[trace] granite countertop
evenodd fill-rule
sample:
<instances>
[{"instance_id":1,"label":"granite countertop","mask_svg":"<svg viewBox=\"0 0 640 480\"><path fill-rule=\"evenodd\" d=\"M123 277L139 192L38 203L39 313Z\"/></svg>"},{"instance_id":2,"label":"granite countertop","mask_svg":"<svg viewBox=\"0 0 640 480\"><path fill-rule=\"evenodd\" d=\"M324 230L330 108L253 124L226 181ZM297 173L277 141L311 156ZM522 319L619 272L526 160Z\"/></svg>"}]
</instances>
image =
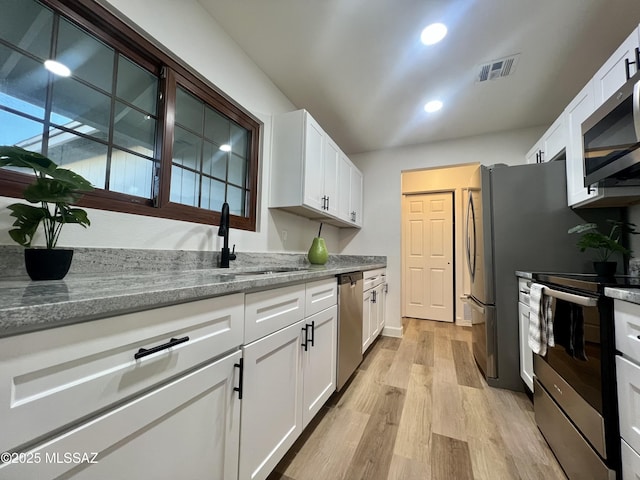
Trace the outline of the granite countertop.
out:
<instances>
[{"instance_id":1,"label":"granite countertop","mask_svg":"<svg viewBox=\"0 0 640 480\"><path fill-rule=\"evenodd\" d=\"M604 291L605 295L608 297L620 300L622 300L637 304L640 304L640 289L621 288L611 287L606 287Z\"/></svg>"},{"instance_id":2,"label":"granite countertop","mask_svg":"<svg viewBox=\"0 0 640 480\"><path fill-rule=\"evenodd\" d=\"M0 281L0 337L44 329L90 320L233 293L267 289L287 284L317 280L342 273L386 267L385 263L352 260L338 264L322 266L295 266L292 271L277 272L287 265L277 264L271 266L236 269L199 269L182 271L105 273L95 274L70 274L63 280L57 281L35 282L22 278ZM273 270L272 274L257 273L257 270Z\"/></svg>"}]
</instances>

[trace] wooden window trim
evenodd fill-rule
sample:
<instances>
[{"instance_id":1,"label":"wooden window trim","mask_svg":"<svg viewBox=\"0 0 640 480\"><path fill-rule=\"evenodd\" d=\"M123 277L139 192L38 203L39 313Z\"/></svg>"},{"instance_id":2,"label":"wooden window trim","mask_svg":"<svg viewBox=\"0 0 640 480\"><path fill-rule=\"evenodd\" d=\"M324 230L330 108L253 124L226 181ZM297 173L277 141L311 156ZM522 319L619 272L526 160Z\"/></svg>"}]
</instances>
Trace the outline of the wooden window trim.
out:
<instances>
[{"instance_id":1,"label":"wooden window trim","mask_svg":"<svg viewBox=\"0 0 640 480\"><path fill-rule=\"evenodd\" d=\"M191 70L179 60L156 45L155 41L147 38L139 33L129 24L118 17L109 9L93 0L38 0L83 27L97 37L161 78L160 88L163 93L163 99L158 108L163 110L164 119L175 111L175 79L173 86L167 84L167 77L177 76L181 85L247 130L251 136L249 157L247 189L250 193L246 206L247 217L230 215L231 228L253 231L257 230L257 216L260 136L262 132L262 122L197 72ZM213 225L219 225L220 212L169 202L173 122L164 121L164 130L158 133L162 140L158 143L161 166L160 193L156 206L154 200L99 189L92 192L85 193L78 203L82 207ZM21 198L24 188L33 181L32 176L4 170L0 172L0 195ZM163 66L169 74L161 75Z\"/></svg>"}]
</instances>

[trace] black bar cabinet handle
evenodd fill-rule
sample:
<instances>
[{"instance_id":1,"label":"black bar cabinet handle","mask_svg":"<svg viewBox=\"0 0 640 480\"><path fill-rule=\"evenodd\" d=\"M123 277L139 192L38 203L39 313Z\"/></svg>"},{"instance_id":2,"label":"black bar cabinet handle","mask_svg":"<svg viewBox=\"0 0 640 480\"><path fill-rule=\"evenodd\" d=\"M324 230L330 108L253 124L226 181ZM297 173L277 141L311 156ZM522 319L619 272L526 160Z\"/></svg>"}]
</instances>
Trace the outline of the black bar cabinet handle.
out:
<instances>
[{"instance_id":1,"label":"black bar cabinet handle","mask_svg":"<svg viewBox=\"0 0 640 480\"><path fill-rule=\"evenodd\" d=\"M304 340L301 345L303 346L305 351L308 351L308 325L305 325L302 329L303 332L304 330Z\"/></svg>"},{"instance_id":2,"label":"black bar cabinet handle","mask_svg":"<svg viewBox=\"0 0 640 480\"><path fill-rule=\"evenodd\" d=\"M309 341L310 341L311 346L314 346L315 338L315 321L312 321L311 325L307 324L308 325L306 326L311 328L311 337Z\"/></svg>"},{"instance_id":3,"label":"black bar cabinet handle","mask_svg":"<svg viewBox=\"0 0 640 480\"><path fill-rule=\"evenodd\" d=\"M238 399L242 401L243 395L243 377L244 369L243 358L239 358L239 363L234 364L234 367L239 369L239 385L238 387L234 387L234 391L238 391Z\"/></svg>"},{"instance_id":4,"label":"black bar cabinet handle","mask_svg":"<svg viewBox=\"0 0 640 480\"><path fill-rule=\"evenodd\" d=\"M138 359L152 354L172 347L185 342L189 341L189 337L187 336L180 338L173 338L168 342L164 344L148 349L140 348L138 352L133 355L136 360Z\"/></svg>"}]
</instances>

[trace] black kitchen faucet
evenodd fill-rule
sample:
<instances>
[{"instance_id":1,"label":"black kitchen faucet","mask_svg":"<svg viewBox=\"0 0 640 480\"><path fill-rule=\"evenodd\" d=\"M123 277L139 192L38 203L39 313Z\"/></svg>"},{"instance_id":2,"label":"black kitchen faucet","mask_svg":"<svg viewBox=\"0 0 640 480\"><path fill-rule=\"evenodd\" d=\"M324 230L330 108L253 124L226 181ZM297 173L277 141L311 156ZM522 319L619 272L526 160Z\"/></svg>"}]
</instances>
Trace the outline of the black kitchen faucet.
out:
<instances>
[{"instance_id":1,"label":"black kitchen faucet","mask_svg":"<svg viewBox=\"0 0 640 480\"><path fill-rule=\"evenodd\" d=\"M229 223L229 206L227 202L224 202L222 207L219 226L218 235L224 237L223 248L222 246L219 268L229 268L229 260L236 260L235 249L235 243L233 247L233 252L230 252L229 245L229 232L230 228Z\"/></svg>"}]
</instances>

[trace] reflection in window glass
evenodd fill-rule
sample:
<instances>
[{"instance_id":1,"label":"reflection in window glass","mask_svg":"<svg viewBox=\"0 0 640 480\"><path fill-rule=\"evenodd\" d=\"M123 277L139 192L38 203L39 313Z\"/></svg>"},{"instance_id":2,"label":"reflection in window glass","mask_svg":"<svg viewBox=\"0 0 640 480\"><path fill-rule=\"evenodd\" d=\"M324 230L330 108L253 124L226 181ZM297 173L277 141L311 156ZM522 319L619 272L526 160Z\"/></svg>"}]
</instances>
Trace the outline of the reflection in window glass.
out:
<instances>
[{"instance_id":1,"label":"reflection in window glass","mask_svg":"<svg viewBox=\"0 0 640 480\"><path fill-rule=\"evenodd\" d=\"M137 151L146 155L152 157L155 141L156 122L154 118L122 104L118 102L116 105L116 109L114 121L114 133L113 140L115 144Z\"/></svg>"},{"instance_id":2,"label":"reflection in window glass","mask_svg":"<svg viewBox=\"0 0 640 480\"><path fill-rule=\"evenodd\" d=\"M43 124L25 118L2 110L0 110L0 145L16 145L32 151L40 152L41 148Z\"/></svg>"},{"instance_id":3,"label":"reflection in window glass","mask_svg":"<svg viewBox=\"0 0 640 480\"><path fill-rule=\"evenodd\" d=\"M175 119L176 123L201 135L203 130L203 120L204 104L183 89L178 86L176 100L176 112Z\"/></svg>"},{"instance_id":4,"label":"reflection in window glass","mask_svg":"<svg viewBox=\"0 0 640 480\"><path fill-rule=\"evenodd\" d=\"M203 173L223 180L226 178L227 153L220 150L219 147L206 141L204 142L203 163Z\"/></svg>"},{"instance_id":5,"label":"reflection in window glass","mask_svg":"<svg viewBox=\"0 0 640 480\"><path fill-rule=\"evenodd\" d=\"M209 139L218 145L229 144L230 138L230 121L208 106L205 112L205 137Z\"/></svg>"},{"instance_id":6,"label":"reflection in window glass","mask_svg":"<svg viewBox=\"0 0 640 480\"><path fill-rule=\"evenodd\" d=\"M244 190L230 185L227 185L227 201L229 204L229 209L231 214L239 216L245 216L245 197Z\"/></svg>"},{"instance_id":7,"label":"reflection in window glass","mask_svg":"<svg viewBox=\"0 0 640 480\"><path fill-rule=\"evenodd\" d=\"M202 177L202 189L201 208L217 211L220 211L225 200L225 183L206 177Z\"/></svg>"},{"instance_id":8,"label":"reflection in window glass","mask_svg":"<svg viewBox=\"0 0 640 480\"><path fill-rule=\"evenodd\" d=\"M59 125L100 139L107 140L109 131L111 102L109 97L70 78L65 78L54 81L52 110L63 118L73 119L68 123Z\"/></svg>"},{"instance_id":9,"label":"reflection in window glass","mask_svg":"<svg viewBox=\"0 0 640 480\"><path fill-rule=\"evenodd\" d=\"M233 153L240 157L246 158L247 152L247 144L248 138L247 131L243 129L237 125L232 123L231 126L231 137L230 142L232 149Z\"/></svg>"},{"instance_id":10,"label":"reflection in window glass","mask_svg":"<svg viewBox=\"0 0 640 480\"><path fill-rule=\"evenodd\" d=\"M196 173L176 166L172 166L171 184L170 201L186 205L194 206L198 206L199 194L198 177Z\"/></svg>"},{"instance_id":11,"label":"reflection in window glass","mask_svg":"<svg viewBox=\"0 0 640 480\"><path fill-rule=\"evenodd\" d=\"M174 142L173 161L177 164L194 169L199 169L200 149L201 139L197 136L177 126L174 133Z\"/></svg>"},{"instance_id":12,"label":"reflection in window glass","mask_svg":"<svg viewBox=\"0 0 640 480\"><path fill-rule=\"evenodd\" d=\"M44 60L49 57L51 35L53 19L53 13L47 8L36 2L25 0L1 0L0 5L2 12L0 19L0 34L5 40L21 49L31 53ZM4 58L0 53L0 58Z\"/></svg>"},{"instance_id":13,"label":"reflection in window glass","mask_svg":"<svg viewBox=\"0 0 640 480\"><path fill-rule=\"evenodd\" d=\"M30 114L43 120L48 80L48 75L42 64L10 49L0 45L0 104Z\"/></svg>"},{"instance_id":14,"label":"reflection in window glass","mask_svg":"<svg viewBox=\"0 0 640 480\"><path fill-rule=\"evenodd\" d=\"M237 185L244 186L246 181L247 167L247 163L246 159L240 157L235 154L230 155L229 167L228 178L228 182Z\"/></svg>"},{"instance_id":15,"label":"reflection in window glass","mask_svg":"<svg viewBox=\"0 0 640 480\"><path fill-rule=\"evenodd\" d=\"M111 93L112 87L114 50L61 17L59 25L58 40L55 59L67 66L75 77L80 78L97 87Z\"/></svg>"},{"instance_id":16,"label":"reflection in window glass","mask_svg":"<svg viewBox=\"0 0 640 480\"><path fill-rule=\"evenodd\" d=\"M118 66L117 91L117 96L153 116L155 116L157 109L158 87L158 80L154 75L135 64L125 57L120 56Z\"/></svg>"},{"instance_id":17,"label":"reflection in window glass","mask_svg":"<svg viewBox=\"0 0 640 480\"><path fill-rule=\"evenodd\" d=\"M96 188L105 188L105 183L107 156L107 146L83 137L58 129L50 130L48 157L59 165L69 169L81 175L91 182Z\"/></svg>"},{"instance_id":18,"label":"reflection in window glass","mask_svg":"<svg viewBox=\"0 0 640 480\"><path fill-rule=\"evenodd\" d=\"M151 190L154 162L150 160L117 149L113 149L111 157L110 179L109 188L110 190L139 197L151 198Z\"/></svg>"}]
</instances>

